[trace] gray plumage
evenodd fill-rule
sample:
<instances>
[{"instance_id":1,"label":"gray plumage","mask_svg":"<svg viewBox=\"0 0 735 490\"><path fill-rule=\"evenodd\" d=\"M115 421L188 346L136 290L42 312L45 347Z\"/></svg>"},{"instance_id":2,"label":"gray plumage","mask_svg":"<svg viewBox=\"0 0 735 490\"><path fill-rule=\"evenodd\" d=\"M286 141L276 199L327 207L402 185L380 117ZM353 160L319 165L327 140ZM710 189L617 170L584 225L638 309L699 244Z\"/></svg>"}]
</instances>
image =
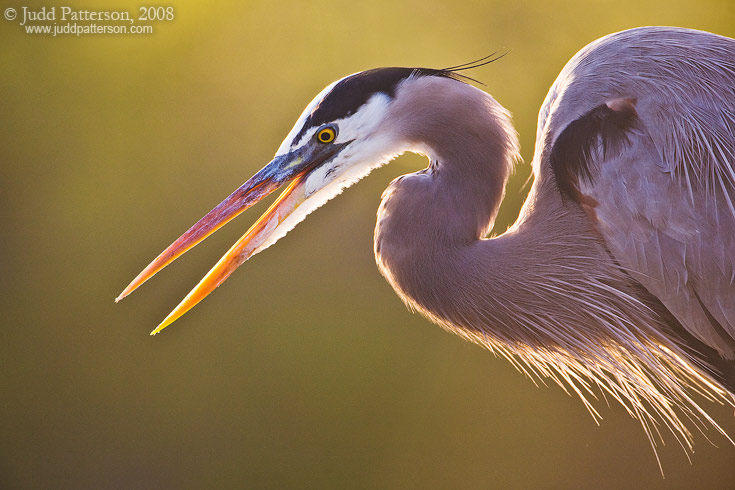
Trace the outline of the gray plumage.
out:
<instances>
[{"instance_id":1,"label":"gray plumage","mask_svg":"<svg viewBox=\"0 0 735 490\"><path fill-rule=\"evenodd\" d=\"M411 114L410 127L398 129L434 149L431 171L400 178L387 189L378 216L375 251L380 270L408 304L447 329L523 363L520 369L570 386L586 401L591 395L590 380L625 405L651 431L657 415L687 444L691 438L676 409L683 409L686 416L711 421L686 390L701 390L722 401L735 393L735 271L735 212L731 204L735 194L735 41L707 33L673 28L642 28L607 36L584 48L567 64L550 90L540 112L534 166L535 181L517 223L498 238L481 239L491 227L512 161L517 158L517 142L507 114L491 99L472 88L443 80L417 80L406 84L394 104L398 114ZM574 189L565 199L552 167L552 156L563 132L571 131L565 155L582 154L586 171L558 173L577 182L563 184ZM628 127L603 122L626 110L636 120ZM592 114L603 123L583 119L601 105L611 114ZM443 86L452 84L463 94L456 95Z\"/></svg>"},{"instance_id":2,"label":"gray plumage","mask_svg":"<svg viewBox=\"0 0 735 490\"><path fill-rule=\"evenodd\" d=\"M600 417L590 401L601 393L617 400L641 422L653 444L660 423L668 427L684 447L692 447L687 424L719 426L692 397L695 392L732 405L735 378L735 40L704 32L675 28L653 27L629 30L599 39L575 54L554 82L540 110L533 168L535 180L517 222L501 235L489 238L513 164L519 159L518 142L507 111L486 93L466 83L460 67L446 70L386 68L351 75L327 87L306 109L269 164L161 254L119 297L125 295L245 208L290 179L291 183L280 199L230 251L154 333L168 325L210 292L246 259L276 242L311 212L380 165L408 150L429 156L430 167L394 180L383 194L375 231L375 257L380 270L408 306L449 330L502 355L531 377L549 378L579 395L595 418Z\"/></svg>"}]
</instances>

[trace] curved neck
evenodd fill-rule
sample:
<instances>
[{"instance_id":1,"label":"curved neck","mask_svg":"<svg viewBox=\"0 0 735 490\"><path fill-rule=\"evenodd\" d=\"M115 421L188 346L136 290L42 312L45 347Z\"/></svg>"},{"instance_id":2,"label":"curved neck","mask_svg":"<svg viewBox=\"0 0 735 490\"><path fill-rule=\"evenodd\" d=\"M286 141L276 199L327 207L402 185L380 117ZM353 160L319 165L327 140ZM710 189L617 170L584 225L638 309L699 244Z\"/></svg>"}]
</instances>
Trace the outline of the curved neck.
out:
<instances>
[{"instance_id":1,"label":"curved neck","mask_svg":"<svg viewBox=\"0 0 735 490\"><path fill-rule=\"evenodd\" d=\"M490 96L468 85L454 81L423 79L414 81L410 91L403 94L399 91L395 104L396 113L405 116L392 118L392 124L412 150L425 154L432 160L429 168L397 179L386 189L378 214L375 236L375 255L380 270L404 300L437 322L450 322L450 308L461 310L461 304L450 305L454 291L465 289L459 285L465 273L462 263L472 267L471 260L460 256L476 249L472 246L482 240L491 229L502 199L506 182L517 154L517 140L507 112ZM420 111L408 109L420 107Z\"/></svg>"},{"instance_id":2,"label":"curved neck","mask_svg":"<svg viewBox=\"0 0 735 490\"><path fill-rule=\"evenodd\" d=\"M391 196L392 206L384 201L383 208L392 207L390 215L403 213L407 217L396 230L397 235L419 235L423 232L443 235L442 243L457 242L464 243L484 237L491 228L503 197L504 188L515 161L519 159L517 135L511 124L509 113L488 94L469 85L453 80L426 77L408 81L397 92L387 130L398 135L404 150L426 154L431 162L429 168L393 183L384 196ZM412 190L400 189L401 183L410 186Z\"/></svg>"},{"instance_id":3,"label":"curved neck","mask_svg":"<svg viewBox=\"0 0 735 490\"><path fill-rule=\"evenodd\" d=\"M540 349L566 345L567 325L585 325L576 335L586 335L603 343L600 315L591 315L587 303L592 297L607 298L610 314L621 318L646 317L643 325L655 323L635 297L627 278L611 260L599 235L579 207L564 204L553 183L541 175L533 187L517 223L498 238L484 239L495 219L518 146L506 112L488 95L462 83L442 83L443 92L412 89L410 97L396 100L422 111L400 110L411 117L393 121L413 148L428 155L433 162L428 169L396 179L384 193L375 232L375 258L382 273L406 303L439 324L483 344L494 344L535 346ZM560 310L567 313L553 316L543 313Z\"/></svg>"}]
</instances>

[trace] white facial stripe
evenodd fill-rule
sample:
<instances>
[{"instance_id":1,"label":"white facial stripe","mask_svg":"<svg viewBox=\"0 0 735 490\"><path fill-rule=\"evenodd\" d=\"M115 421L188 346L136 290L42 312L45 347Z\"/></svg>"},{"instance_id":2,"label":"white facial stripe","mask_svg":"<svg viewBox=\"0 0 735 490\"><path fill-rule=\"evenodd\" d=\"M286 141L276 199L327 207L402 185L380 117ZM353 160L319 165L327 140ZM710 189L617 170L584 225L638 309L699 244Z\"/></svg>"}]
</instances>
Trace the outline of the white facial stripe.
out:
<instances>
[{"instance_id":1,"label":"white facial stripe","mask_svg":"<svg viewBox=\"0 0 735 490\"><path fill-rule=\"evenodd\" d=\"M313 112L318 103L333 89L335 85L341 81L340 79L327 86L309 103L302 113L297 121L276 152L276 156L277 156L287 153L292 146L294 142L292 141L300 131L309 115Z\"/></svg>"},{"instance_id":2,"label":"white facial stripe","mask_svg":"<svg viewBox=\"0 0 735 490\"><path fill-rule=\"evenodd\" d=\"M316 128L311 128L304 133L304 134L298 142L293 142L295 143L291 145L291 148L298 148L305 145L310 139L314 137L314 135L319 128L314 127Z\"/></svg>"},{"instance_id":3,"label":"white facial stripe","mask_svg":"<svg viewBox=\"0 0 735 490\"><path fill-rule=\"evenodd\" d=\"M376 93L355 113L342 119L333 122L338 126L337 144L353 140L373 131L376 125L380 123L391 100L385 93ZM288 153L291 149L302 146L308 142L319 128L311 128L304 133L298 141L293 141L301 131L307 119L321 101L329 94L336 84L350 75L334 82L328 86L314 98L304 110L299 118L276 152L276 156Z\"/></svg>"},{"instance_id":4,"label":"white facial stripe","mask_svg":"<svg viewBox=\"0 0 735 490\"><path fill-rule=\"evenodd\" d=\"M335 141L337 144L359 139L373 132L377 125L383 121L391 100L387 94L381 93L376 93L352 115L339 120L335 122L338 128L337 137Z\"/></svg>"},{"instance_id":5,"label":"white facial stripe","mask_svg":"<svg viewBox=\"0 0 735 490\"><path fill-rule=\"evenodd\" d=\"M387 110L390 99L386 94L381 93L377 93L370 98L356 113L350 116L334 121L334 123L337 127L337 137L334 142L337 144L347 142L357 139L371 133L375 128L383 119L384 114ZM286 152L290 149L300 147L304 145L313 138L319 127L314 127L306 131L298 142L291 142L285 150ZM303 122L296 124L295 128L300 128Z\"/></svg>"}]
</instances>

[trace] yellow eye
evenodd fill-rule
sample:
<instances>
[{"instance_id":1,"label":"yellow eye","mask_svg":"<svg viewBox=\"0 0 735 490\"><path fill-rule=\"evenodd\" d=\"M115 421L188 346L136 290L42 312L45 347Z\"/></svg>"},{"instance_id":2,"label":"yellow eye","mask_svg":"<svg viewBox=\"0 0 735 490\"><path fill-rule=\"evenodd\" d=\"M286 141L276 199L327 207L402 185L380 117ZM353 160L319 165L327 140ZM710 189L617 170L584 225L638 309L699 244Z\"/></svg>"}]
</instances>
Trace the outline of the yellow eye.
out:
<instances>
[{"instance_id":1,"label":"yellow eye","mask_svg":"<svg viewBox=\"0 0 735 490\"><path fill-rule=\"evenodd\" d=\"M325 127L317 132L317 140L321 143L330 143L334 140L336 136L336 131L331 127Z\"/></svg>"}]
</instances>

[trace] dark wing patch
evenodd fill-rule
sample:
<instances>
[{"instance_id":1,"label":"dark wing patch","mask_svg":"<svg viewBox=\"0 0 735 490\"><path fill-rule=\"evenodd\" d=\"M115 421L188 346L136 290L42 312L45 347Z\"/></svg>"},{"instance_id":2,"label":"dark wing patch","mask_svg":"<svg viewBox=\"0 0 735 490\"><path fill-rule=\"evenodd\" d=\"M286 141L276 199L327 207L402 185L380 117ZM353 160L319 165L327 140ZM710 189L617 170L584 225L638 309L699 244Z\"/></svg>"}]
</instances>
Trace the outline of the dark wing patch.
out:
<instances>
[{"instance_id":1,"label":"dark wing patch","mask_svg":"<svg viewBox=\"0 0 735 490\"><path fill-rule=\"evenodd\" d=\"M628 132L639 125L634 99L615 99L599 106L572 122L563 130L554 143L551 151L550 162L557 185L562 197L578 202L582 200L579 190L580 181L592 182L594 157L599 156L605 158L620 151L628 141Z\"/></svg>"}]
</instances>

